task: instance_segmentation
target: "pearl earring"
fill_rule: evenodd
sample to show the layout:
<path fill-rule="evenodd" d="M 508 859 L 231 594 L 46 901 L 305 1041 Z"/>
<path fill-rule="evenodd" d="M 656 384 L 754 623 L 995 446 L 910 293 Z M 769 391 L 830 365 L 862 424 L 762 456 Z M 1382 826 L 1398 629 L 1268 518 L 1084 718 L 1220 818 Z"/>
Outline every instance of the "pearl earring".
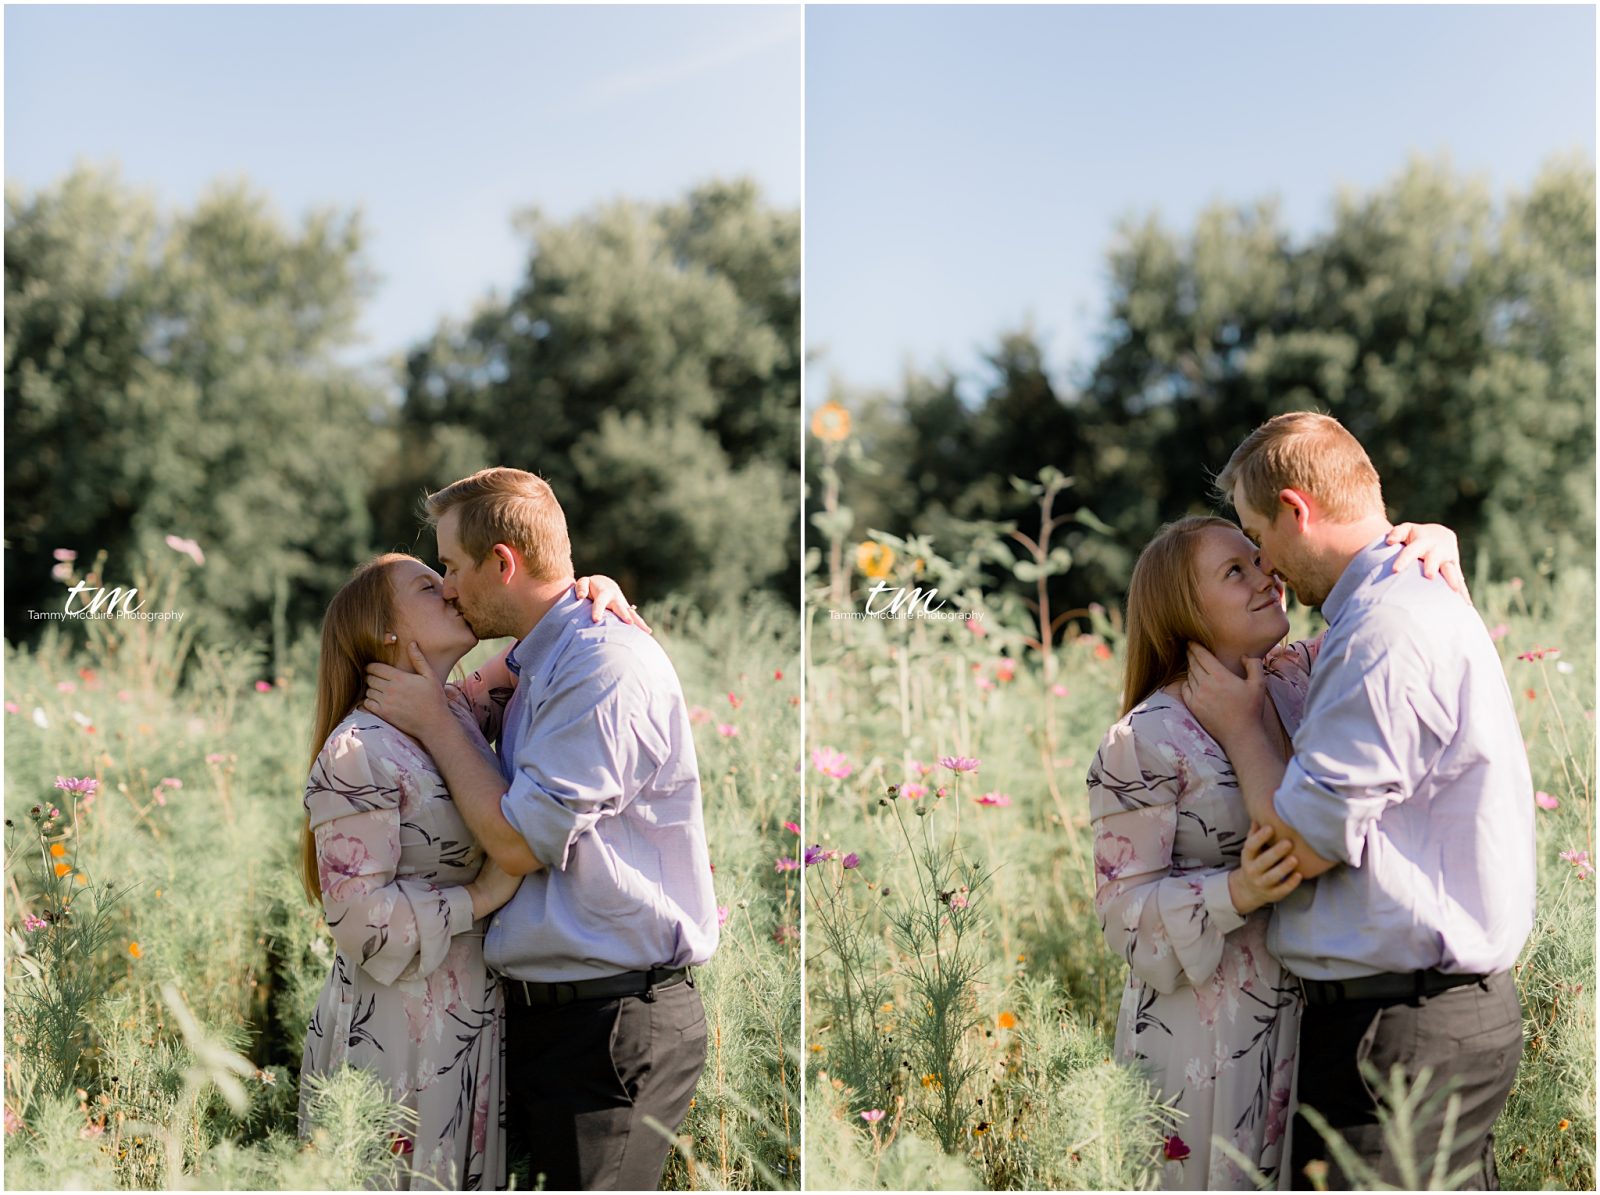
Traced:
<path fill-rule="evenodd" d="M 386 643 L 397 643 L 397 636 L 391 633 L 386 636 Z"/>

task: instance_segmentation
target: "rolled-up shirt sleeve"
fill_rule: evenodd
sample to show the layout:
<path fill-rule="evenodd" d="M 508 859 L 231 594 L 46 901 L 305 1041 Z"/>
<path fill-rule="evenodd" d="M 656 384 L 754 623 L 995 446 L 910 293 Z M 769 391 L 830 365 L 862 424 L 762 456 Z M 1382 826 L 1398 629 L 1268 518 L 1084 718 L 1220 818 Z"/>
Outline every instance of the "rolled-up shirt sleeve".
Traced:
<path fill-rule="evenodd" d="M 510 785 L 500 804 L 506 820 L 522 835 L 535 857 L 549 868 L 565 871 L 574 843 L 600 819 L 619 813 L 639 789 L 639 781 L 656 766 L 644 752 L 635 721 L 645 707 L 646 698 L 638 677 L 629 670 L 626 658 L 600 650 L 556 674 L 541 701 L 531 731 L 518 743 Z"/>
<path fill-rule="evenodd" d="M 1336 646 L 1337 668 L 1325 647 L 1314 676 L 1303 723 L 1294 740 L 1294 754 L 1273 799 L 1276 812 L 1318 855 L 1355 867 L 1361 866 L 1369 835 L 1385 809 L 1412 796 L 1410 777 L 1424 774 L 1427 765 L 1421 759 L 1419 702 L 1430 704 L 1411 683 L 1414 666 L 1403 649 L 1387 650 L 1383 643 L 1366 640 Z"/>

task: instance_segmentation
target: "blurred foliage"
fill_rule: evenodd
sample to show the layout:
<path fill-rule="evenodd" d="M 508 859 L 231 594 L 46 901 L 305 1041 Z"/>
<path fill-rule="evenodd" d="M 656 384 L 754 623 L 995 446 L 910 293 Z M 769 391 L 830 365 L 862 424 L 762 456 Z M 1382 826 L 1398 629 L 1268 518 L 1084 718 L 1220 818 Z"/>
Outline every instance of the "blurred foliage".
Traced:
<path fill-rule="evenodd" d="M 797 586 L 799 243 L 799 214 L 768 209 L 750 182 L 708 183 L 676 202 L 650 206 L 619 202 L 563 223 L 530 211 L 520 219 L 530 242 L 525 280 L 508 302 L 487 298 L 464 324 L 449 321 L 400 361 L 391 400 L 384 382 L 338 363 L 374 286 L 359 215 L 315 211 L 291 228 L 247 182 L 214 186 L 188 211 L 166 211 L 111 172 L 81 167 L 50 189 L 6 189 L 5 368 L 8 640 L 36 637 L 27 610 L 61 610 L 64 588 L 51 577 L 52 550 L 106 551 L 114 563 L 167 554 L 166 535 L 196 540 L 207 556 L 178 607 L 205 618 L 218 635 L 260 634 L 272 619 L 279 644 L 318 620 L 329 596 L 361 557 L 399 544 L 432 558 L 431 536 L 418 533 L 419 497 L 489 463 L 529 468 L 550 480 L 569 515 L 578 570 L 610 572 L 639 600 L 676 593 L 723 605 L 761 587 L 792 597 Z"/>
<path fill-rule="evenodd" d="M 1595 217 L 1593 166 L 1577 159 L 1548 162 L 1529 190 L 1496 204 L 1481 184 L 1455 176 L 1447 164 L 1417 159 L 1384 188 L 1338 198 L 1331 229 L 1296 244 L 1272 204 L 1207 209 L 1187 232 L 1172 232 L 1153 217 L 1123 222 L 1108 252 L 1110 296 L 1097 357 L 1070 390 L 1051 380 L 1036 333 L 1027 328 L 1005 335 L 987 356 L 987 382 L 976 402 L 964 401 L 957 376 L 907 376 L 899 393 L 849 396 L 862 451 L 848 481 L 857 539 L 873 528 L 931 534 L 948 555 L 982 534 L 981 520 L 1007 519 L 1036 536 L 1040 519 L 1007 483 L 1052 465 L 1075 478 L 1075 497 L 1114 529 L 1110 536 L 1083 526 L 1062 534 L 1075 567 L 1051 583 L 1052 606 L 1066 611 L 1124 590 L 1135 554 L 1164 520 L 1214 509 L 1209 481 L 1245 434 L 1274 413 L 1317 408 L 1338 417 L 1363 442 L 1379 471 L 1392 517 L 1446 523 L 1459 531 L 1470 574 L 1481 558 L 1501 577 L 1594 569 Z"/>
<path fill-rule="evenodd" d="M 764 209 L 753 183 L 703 185 L 681 203 L 651 206 L 620 201 L 563 225 L 532 209 L 518 223 L 535 245 L 524 280 L 508 301 L 488 303 L 462 328 L 446 327 L 409 355 L 400 423 L 401 453 L 423 459 L 444 428 L 473 439 L 451 440 L 457 469 L 495 463 L 537 470 L 551 483 L 581 530 L 582 567 L 610 572 L 632 593 L 682 592 L 712 603 L 762 585 L 797 593 L 799 556 L 794 514 L 799 462 L 799 215 Z M 409 517 L 416 500 L 398 467 L 380 510 L 386 525 Z"/>

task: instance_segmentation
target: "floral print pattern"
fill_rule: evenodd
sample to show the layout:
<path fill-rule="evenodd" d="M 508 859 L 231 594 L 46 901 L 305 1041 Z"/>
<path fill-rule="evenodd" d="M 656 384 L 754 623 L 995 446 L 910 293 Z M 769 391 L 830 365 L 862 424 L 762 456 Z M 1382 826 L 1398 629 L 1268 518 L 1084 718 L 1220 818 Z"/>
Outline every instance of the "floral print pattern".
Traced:
<path fill-rule="evenodd" d="M 319 753 L 306 786 L 305 803 L 315 837 L 327 924 L 336 946 L 330 973 L 307 1030 L 301 1079 L 347 1064 L 375 1072 L 419 1118 L 415 1140 L 397 1142 L 397 1189 L 502 1190 L 506 1185 L 501 988 L 482 958 L 484 922 L 473 923 L 467 890 L 484 859 L 431 759 L 414 740 L 359 708 L 340 723 Z M 446 691 L 452 710 L 489 752 L 513 682 L 501 660 Z M 302 1094 L 302 1132 L 308 1109 Z"/>
<path fill-rule="evenodd" d="M 1238 864 L 1249 821 L 1232 768 L 1221 749 L 1175 696 L 1158 690 L 1110 729 L 1087 775 L 1095 837 L 1096 903 L 1107 944 L 1130 965 L 1116 1032 L 1117 1058 L 1146 1070 L 1160 1093 L 1186 1115 L 1176 1127 L 1184 1148 L 1165 1150 L 1161 1185 L 1168 1189 L 1248 1189 L 1254 1185 L 1213 1141 L 1227 1141 L 1281 1187 L 1288 1187 L 1286 1132 L 1291 1112 L 1300 1011 L 1298 986 L 1265 946 L 1270 906 L 1241 917 L 1233 908 L 1226 877 Z M 1284 728 L 1291 736 L 1299 727 L 1319 639 L 1276 648 L 1265 661 L 1268 690 Z"/>

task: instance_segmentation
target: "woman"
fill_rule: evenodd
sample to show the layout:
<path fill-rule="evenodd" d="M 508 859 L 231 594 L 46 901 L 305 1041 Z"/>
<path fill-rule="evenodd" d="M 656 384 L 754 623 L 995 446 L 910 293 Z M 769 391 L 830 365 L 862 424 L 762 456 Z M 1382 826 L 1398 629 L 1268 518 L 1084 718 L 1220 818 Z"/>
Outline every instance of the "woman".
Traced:
<path fill-rule="evenodd" d="M 308 897 L 323 908 L 338 951 L 309 1027 L 302 1060 L 301 1125 L 306 1129 L 306 1077 L 330 1072 L 345 1063 L 376 1072 L 418 1117 L 414 1136 L 396 1140 L 395 1149 L 405 1162 L 395 1183 L 445 1189 L 505 1188 L 506 1170 L 502 1121 L 501 993 L 483 958 L 483 919 L 511 898 L 520 882 L 492 865 L 472 837 L 427 753 L 412 739 L 360 707 L 367 665 L 377 660 L 406 668 L 406 644 L 414 640 L 441 681 L 478 640 L 460 613 L 444 600 L 440 576 L 412 556 L 387 553 L 360 567 L 330 603 L 323 624 L 312 764 L 305 794 L 308 821 L 303 833 L 303 871 Z M 489 752 L 515 680 L 502 656 L 447 692 L 451 708 Z M 593 593 L 597 620 L 604 606 L 633 621 L 615 583 L 598 576 L 577 581 L 578 597 Z"/>
<path fill-rule="evenodd" d="M 1270 831 L 1251 826 L 1230 763 L 1180 700 L 1190 641 L 1201 643 L 1240 676 L 1244 657 L 1263 658 L 1268 691 L 1262 717 L 1286 754 L 1299 725 L 1320 638 L 1280 646 L 1288 630 L 1281 585 L 1258 567 L 1258 552 L 1233 523 L 1218 518 L 1189 517 L 1163 527 L 1139 557 L 1129 586 L 1123 716 L 1105 737 L 1088 774 L 1097 876 L 1096 905 L 1107 942 L 1130 966 L 1116 1033 L 1116 1055 L 1147 1068 L 1161 1096 L 1186 1115 L 1166 1144 L 1163 1186 L 1169 1189 L 1244 1189 L 1254 1183 L 1212 1139 L 1217 1136 L 1283 1187 L 1300 1008 L 1298 986 L 1265 947 L 1269 908 L 1300 884 L 1288 840 L 1268 846 Z M 1428 574 L 1455 556 L 1454 536 L 1445 528 L 1401 526 L 1390 540 L 1409 544 L 1407 560 L 1421 554 Z"/>

